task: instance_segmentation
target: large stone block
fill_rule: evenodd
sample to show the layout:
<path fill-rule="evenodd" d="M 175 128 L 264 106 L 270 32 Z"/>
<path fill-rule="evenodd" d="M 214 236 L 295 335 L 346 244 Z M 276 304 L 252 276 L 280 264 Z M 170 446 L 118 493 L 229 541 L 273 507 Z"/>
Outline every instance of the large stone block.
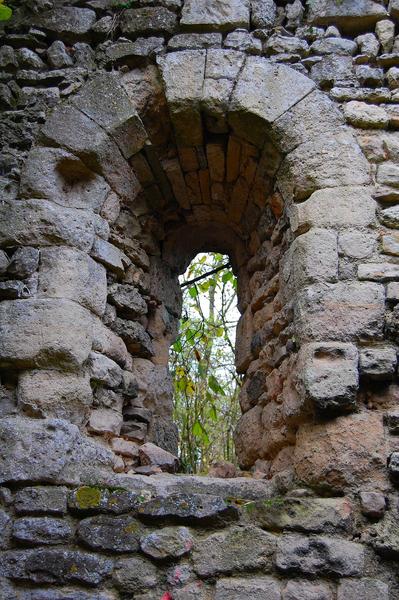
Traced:
<path fill-rule="evenodd" d="M 385 293 L 382 284 L 363 282 L 340 282 L 333 284 L 315 284 L 304 289 L 298 293 L 294 308 L 297 336 L 300 341 L 332 340 L 349 341 L 357 339 L 381 339 L 383 332 L 385 301 Z"/>
<path fill-rule="evenodd" d="M 290 581 L 285 588 L 283 592 L 282 600 L 333 600 L 333 593 L 329 586 L 323 583 L 295 580 L 297 581 Z"/>
<path fill-rule="evenodd" d="M 161 6 L 149 7 L 134 9 L 129 9 L 123 12 L 121 23 L 121 31 L 126 35 L 134 38 L 139 35 L 160 35 L 158 34 L 168 35 L 172 33 L 176 30 L 177 22 L 177 18 L 175 13 Z"/>
<path fill-rule="evenodd" d="M 103 175 L 113 190 L 123 198 L 131 202 L 137 195 L 140 189 L 139 183 L 133 171 L 123 156 L 119 147 L 112 137 L 97 123 L 72 104 L 62 104 L 55 108 L 47 119 L 41 131 L 40 137 L 41 141 L 51 146 L 60 146 L 79 156 L 89 168 Z M 119 144 L 128 143 L 121 134 L 121 139 L 118 135 Z M 115 135 L 119 132 L 117 127 Z"/>
<path fill-rule="evenodd" d="M 130 516 L 115 516 L 101 515 L 84 519 L 79 523 L 78 532 L 78 538 L 87 546 L 92 549 L 99 551 L 124 552 L 136 552 L 139 548 L 139 540 L 143 532 L 141 524 Z"/>
<path fill-rule="evenodd" d="M 310 6 L 308 20 L 311 24 L 324 26 L 335 25 L 344 33 L 358 33 L 371 30 L 377 22 L 387 16 L 387 11 L 381 4 L 372 0 L 344 0 L 337 2 L 334 0 L 315 0 Z"/>
<path fill-rule="evenodd" d="M 329 230 L 315 228 L 298 237 L 293 243 L 291 247 L 291 275 L 294 285 L 297 289 L 301 287 L 309 284 L 323 281 L 328 282 L 333 282 L 337 281 L 338 275 L 338 257 L 337 236 L 336 232 Z"/>
<path fill-rule="evenodd" d="M 112 469 L 114 457 L 112 452 L 81 435 L 77 427 L 63 420 L 57 419 L 38 420 L 19 417 L 14 418 L 10 417 L 0 421 L 0 483 L 13 482 L 78 484 L 81 478 L 89 477 L 96 473 L 103 476 L 107 469 Z"/>
<path fill-rule="evenodd" d="M 258 577 L 260 576 L 247 579 L 231 578 L 221 579 L 217 581 L 215 600 L 241 600 L 245 598 L 247 600 L 263 600 L 267 598 L 267 600 L 280 600 L 281 596 L 279 582 L 269 577 Z"/>
<path fill-rule="evenodd" d="M 0 233 L 0 245 L 4 246 L 27 245 L 39 246 L 60 245 L 74 246 L 83 251 L 89 251 L 93 244 L 96 234 L 103 238 L 108 236 L 109 231 L 108 224 L 97 215 L 90 211 L 62 207 L 48 200 L 33 199 L 10 202 L 5 201 L 0 204 L 0 221 L 2 225 Z"/>
<path fill-rule="evenodd" d="M 313 402 L 317 412 L 324 414 L 344 412 L 354 409 L 356 405 L 356 395 L 359 383 L 358 366 L 358 353 L 356 345 L 333 342 L 328 343 L 321 343 L 305 344 L 300 348 L 298 372 L 306 396 Z"/>
<path fill-rule="evenodd" d="M 251 0 L 251 23 L 255 29 L 260 28 L 270 29 L 274 24 L 277 14 L 277 8 L 274 0 Z"/>
<path fill-rule="evenodd" d="M 166 527 L 157 532 L 156 531 L 142 537 L 140 541 L 140 548 L 146 555 L 156 560 L 177 559 L 191 552 L 194 542 L 193 536 L 191 535 L 190 530 L 185 527 Z"/>
<path fill-rule="evenodd" d="M 41 255 L 37 296 L 41 298 L 65 298 L 74 301 L 102 317 L 105 309 L 107 296 L 107 288 L 106 269 L 95 261 L 84 252 L 67 247 L 42 248 Z"/>
<path fill-rule="evenodd" d="M 92 171 L 77 157 L 61 149 L 35 147 L 30 151 L 21 173 L 21 185 L 20 189 L 21 197 L 30 198 L 43 198 L 65 207 L 89 209 L 99 213 L 109 191 L 109 186 L 102 177 Z"/>
<path fill-rule="evenodd" d="M 19 542 L 30 546 L 41 545 L 53 545 L 70 542 L 73 537 L 73 529 L 69 522 L 63 519 L 48 517 L 25 517 L 14 520 L 12 535 L 13 539 Z"/>
<path fill-rule="evenodd" d="M 290 215 L 291 226 L 294 232 L 306 230 L 311 227 L 367 227 L 375 221 L 376 211 L 376 203 L 372 197 L 371 188 L 350 186 L 332 188 L 315 191 L 306 201 L 295 205 L 291 208 Z"/>
<path fill-rule="evenodd" d="M 125 158 L 129 158 L 144 147 L 147 136 L 144 126 L 137 112 L 133 106 L 120 82 L 120 77 L 113 72 L 109 73 L 104 72 L 98 75 L 83 87 L 81 91 L 73 98 L 73 104 L 78 108 L 88 117 L 106 130 L 116 142 Z"/>
<path fill-rule="evenodd" d="M 180 24 L 184 29 L 202 31 L 200 30 L 213 31 L 229 31 L 241 27 L 249 28 L 250 10 L 250 0 L 185 0 Z"/>
<path fill-rule="evenodd" d="M 311 424 L 300 426 L 297 435 L 297 441 L 294 457 L 295 470 L 298 478 L 306 484 L 321 490 L 326 489 L 338 492 L 354 487 L 370 484 L 376 489 L 383 489 L 387 484 L 386 466 L 387 452 L 381 415 L 367 411 L 362 413 L 339 417 L 332 421 L 313 425 Z"/>
<path fill-rule="evenodd" d="M 301 144 L 288 154 L 282 164 L 277 175 L 278 187 L 286 199 L 305 200 L 315 191 L 319 189 L 346 186 L 358 186 L 367 185 L 371 183 L 369 165 L 351 133 L 345 130 L 337 133 L 323 136 Z"/>
<path fill-rule="evenodd" d="M 168 106 L 178 142 L 182 145 L 191 146 L 202 144 L 202 125 L 200 111 L 200 106 L 205 70 L 205 63 L 206 53 L 202 51 L 183 51 L 169 54 L 165 57 L 158 60 L 165 88 Z"/>
<path fill-rule="evenodd" d="M 117 561 L 115 567 L 113 574 L 113 580 L 117 589 L 121 591 L 125 594 L 130 593 L 136 596 L 137 592 L 154 588 L 159 581 L 160 575 L 159 570 L 148 560 L 142 557 L 139 556 L 130 558 L 123 558 Z"/>
<path fill-rule="evenodd" d="M 330 575 L 342 577 L 359 575 L 363 573 L 365 559 L 364 552 L 364 547 L 360 544 L 349 542 L 343 539 L 335 539 L 321 536 L 319 537 L 309 538 L 296 535 L 288 535 L 280 538 L 276 556 L 276 567 L 284 573 L 298 573 L 315 576 Z"/>
<path fill-rule="evenodd" d="M 214 534 L 196 543 L 193 552 L 193 563 L 195 571 L 201 576 L 208 577 L 223 573 L 230 573 L 236 571 L 246 571 L 262 569 L 264 572 L 271 569 L 271 560 L 277 544 L 277 537 L 254 527 L 235 527 L 222 532 Z"/>
<path fill-rule="evenodd" d="M 19 375 L 17 393 L 18 405 L 26 415 L 39 418 L 51 417 L 65 419 L 80 426 L 86 423 L 93 397 L 88 374 L 69 373 L 55 370 L 25 370 Z"/>
<path fill-rule="evenodd" d="M 67 511 L 67 488 L 62 486 L 37 486 L 33 487 L 26 487 L 16 493 L 14 502 L 15 510 L 18 515 L 25 514 L 41 514 L 45 513 L 53 515 L 64 515 Z"/>
<path fill-rule="evenodd" d="M 273 122 L 272 129 L 272 135 L 279 147 L 284 153 L 292 151 L 295 147 L 311 139 L 337 132 L 341 128 L 344 123 L 342 115 L 337 107 L 324 92 L 316 90 L 307 95 Z"/>
<path fill-rule="evenodd" d="M 44 300 L 26 300 L 4 301 L 0 307 L 0 365 L 21 368 L 27 368 L 52 366 L 58 368 L 71 368 L 79 366 L 87 359 L 93 342 L 92 323 L 91 317 L 89 312 L 75 303 L 68 300 L 52 299 Z"/>
<path fill-rule="evenodd" d="M 314 89 L 315 85 L 313 81 L 291 68 L 284 65 L 273 64 L 263 58 L 255 57 L 248 57 L 239 78 L 232 97 L 230 107 L 229 121 L 237 135 L 261 147 L 265 138 L 267 127 Z"/>
<path fill-rule="evenodd" d="M 256 406 L 243 414 L 238 422 L 234 435 L 235 446 L 237 457 L 241 466 L 245 468 L 249 468 L 254 464 L 255 460 L 261 456 L 262 452 L 262 440 L 264 431 L 262 425 L 262 407 Z"/>

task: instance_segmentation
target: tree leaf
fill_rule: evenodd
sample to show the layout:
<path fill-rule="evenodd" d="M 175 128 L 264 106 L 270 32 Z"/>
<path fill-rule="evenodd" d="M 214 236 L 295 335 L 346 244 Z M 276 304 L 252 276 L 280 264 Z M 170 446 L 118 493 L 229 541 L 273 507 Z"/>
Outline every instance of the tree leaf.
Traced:
<path fill-rule="evenodd" d="M 188 294 L 189 292 L 190 297 L 194 299 L 198 297 L 198 291 L 196 287 L 197 286 L 193 286 L 188 289 Z"/>
<path fill-rule="evenodd" d="M 9 20 L 12 16 L 13 12 L 11 8 L 1 3 L 0 6 L 0 21 L 5 21 Z"/>

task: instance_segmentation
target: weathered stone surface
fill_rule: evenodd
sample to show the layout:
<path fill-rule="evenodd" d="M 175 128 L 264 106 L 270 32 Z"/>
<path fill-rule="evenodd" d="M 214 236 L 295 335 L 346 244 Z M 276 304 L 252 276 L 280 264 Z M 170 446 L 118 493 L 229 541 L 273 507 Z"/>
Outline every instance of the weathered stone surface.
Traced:
<path fill-rule="evenodd" d="M 0 300 L 11 300 L 26 299 L 30 298 L 31 294 L 30 289 L 24 283 L 20 281 L 9 280 L 0 282 Z"/>
<path fill-rule="evenodd" d="M 123 418 L 121 413 L 111 409 L 99 408 L 91 411 L 91 412 L 88 424 L 88 428 L 92 433 L 105 434 L 120 435 L 123 422 Z"/>
<path fill-rule="evenodd" d="M 163 7 L 145 7 L 147 8 L 131 9 L 124 11 L 121 24 L 122 33 L 128 36 L 147 35 L 170 34 L 175 31 L 177 23 L 177 18 L 175 14 Z"/>
<path fill-rule="evenodd" d="M 371 195 L 371 189 L 366 187 L 344 187 L 320 190 L 313 193 L 308 200 L 292 207 L 290 215 L 291 225 L 294 231 L 306 230 L 310 227 L 366 227 L 375 221 L 376 204 Z"/>
<path fill-rule="evenodd" d="M 168 49 L 172 51 L 175 50 L 191 50 L 211 48 L 220 48 L 222 44 L 222 33 L 188 33 L 186 34 L 179 34 L 172 37 L 168 43 Z"/>
<path fill-rule="evenodd" d="M 353 55 L 356 53 L 357 45 L 354 41 L 348 39 L 342 38 L 327 37 L 319 40 L 315 40 L 310 47 L 310 52 L 317 55 L 333 54 L 346 55 Z"/>
<path fill-rule="evenodd" d="M 267 530 L 287 530 L 325 533 L 329 531 L 333 532 L 339 530 L 350 531 L 353 524 L 353 508 L 351 502 L 346 498 L 301 498 L 287 497 L 283 499 L 278 498 L 252 503 L 247 506 L 247 518 L 252 522 Z"/>
<path fill-rule="evenodd" d="M 317 0 L 311 4 L 308 20 L 311 24 L 324 26 L 333 24 L 338 26 L 340 30 L 345 33 L 350 33 L 366 31 L 374 26 L 376 22 L 384 18 L 387 14 L 385 8 L 378 3 L 372 0 L 347 0 L 337 3 L 333 0 Z"/>
<path fill-rule="evenodd" d="M 26 415 L 41 418 L 51 417 L 65 419 L 79 426 L 86 422 L 93 397 L 88 374 L 69 373 L 55 370 L 37 369 L 38 370 L 25 370 L 19 375 L 17 392 L 18 404 Z"/>
<path fill-rule="evenodd" d="M 182 16 L 180 23 L 183 28 L 192 30 L 223 31 L 227 31 L 235 29 L 239 27 L 248 27 L 249 23 L 250 11 L 249 0 L 233 0 L 229 2 L 212 2 L 212 0 L 186 0 L 183 7 Z"/>
<path fill-rule="evenodd" d="M 399 229 L 399 206 L 394 206 L 384 209 L 380 213 L 380 218 L 383 224 L 394 229 Z"/>
<path fill-rule="evenodd" d="M 389 589 L 387 584 L 376 579 L 366 578 L 361 579 L 349 580 L 341 582 L 339 585 L 338 590 L 337 600 L 357 600 L 360 596 L 365 600 L 389 600 Z"/>
<path fill-rule="evenodd" d="M 65 207 L 91 209 L 98 213 L 109 192 L 109 186 L 103 178 L 89 169 L 79 158 L 61 149 L 35 147 L 30 152 L 22 170 L 20 194 L 23 198 L 43 198 Z"/>
<path fill-rule="evenodd" d="M 389 116 L 384 108 L 367 104 L 363 102 L 356 101 L 352 101 L 344 104 L 344 114 L 348 123 L 357 127 L 368 129 L 382 129 L 387 127 L 389 123 Z"/>
<path fill-rule="evenodd" d="M 120 249 L 106 241 L 101 239 L 96 239 L 91 250 L 91 256 L 119 276 L 123 276 L 127 267 L 131 264 L 131 261 Z"/>
<path fill-rule="evenodd" d="M 372 254 L 376 246 L 376 236 L 371 232 L 356 231 L 355 229 L 349 229 L 340 233 L 338 239 L 339 253 L 352 258 L 367 258 Z"/>
<path fill-rule="evenodd" d="M 194 543 L 194 540 L 189 530 L 184 527 L 166 527 L 156 532 L 154 532 L 141 538 L 140 543 L 140 547 L 143 552 L 151 558 L 159 560 L 174 558 L 178 558 L 186 554 L 190 553 Z"/>
<path fill-rule="evenodd" d="M 82 486 L 71 491 L 68 497 L 68 506 L 73 513 L 82 514 L 84 515 L 98 513 L 105 513 L 122 514 L 134 511 L 137 506 L 140 502 L 140 498 L 136 493 L 122 488 L 113 490 L 96 486 Z"/>
<path fill-rule="evenodd" d="M 173 473 L 177 471 L 179 464 L 178 458 L 172 454 L 150 442 L 148 442 L 139 447 L 139 456 L 141 465 L 159 466 L 164 471 Z"/>
<path fill-rule="evenodd" d="M 27 278 L 35 272 L 39 265 L 39 258 L 40 254 L 38 249 L 30 247 L 20 247 L 13 254 L 7 268 L 7 272 L 15 277 L 23 279 Z"/>
<path fill-rule="evenodd" d="M 39 514 L 46 513 L 54 515 L 64 515 L 67 511 L 67 488 L 60 486 L 38 486 L 34 487 L 26 487 L 16 493 L 14 503 L 15 509 L 18 515 L 25 514 Z"/>
<path fill-rule="evenodd" d="M 83 251 L 89 251 L 97 234 L 104 238 L 108 233 L 108 227 L 102 219 L 90 211 L 61 207 L 47 200 L 33 199 L 10 202 L 5 201 L 0 204 L 0 219 L 3 225 L 0 234 L 0 244 L 4 246 L 25 245 L 47 246 L 52 245 L 60 245 L 75 246 Z"/>
<path fill-rule="evenodd" d="M 397 351 L 393 346 L 385 345 L 386 346 L 366 347 L 361 349 L 359 357 L 359 366 L 361 374 L 372 379 L 389 379 L 393 377 L 395 373 L 397 364 Z"/>
<path fill-rule="evenodd" d="M 12 521 L 10 516 L 4 511 L 0 509 L 0 523 L 2 534 L 0 541 L 0 549 L 7 548 L 9 544 L 12 525 Z M 1 591 L 1 585 L 0 587 L 0 593 Z"/>
<path fill-rule="evenodd" d="M 73 530 L 70 524 L 66 520 L 47 517 L 23 517 L 14 522 L 12 534 L 13 539 L 19 542 L 30 545 L 51 545 L 65 543 L 71 541 L 73 534 Z"/>
<path fill-rule="evenodd" d="M 129 319 L 135 319 L 147 313 L 147 304 L 140 294 L 136 287 L 128 285 L 118 284 L 113 284 L 108 290 L 108 301 L 116 307 L 118 314 L 122 317 Z"/>
<path fill-rule="evenodd" d="M 185 145 L 194 145 L 202 143 L 202 125 L 200 113 L 200 107 L 205 69 L 205 51 L 187 51 L 171 53 L 164 58 L 157 60 L 160 66 L 170 113 L 178 141 Z"/>
<path fill-rule="evenodd" d="M 299 536 L 288 535 L 280 538 L 277 549 L 276 560 L 276 567 L 284 573 L 298 572 L 309 575 L 333 575 L 341 577 L 361 575 L 364 568 L 364 549 L 362 545 L 344 540 L 325 537 L 308 538 Z"/>
<path fill-rule="evenodd" d="M 33 550 L 12 550 L 4 553 L 0 560 L 0 569 L 3 574 L 18 581 L 28 581 L 34 583 L 64 583 L 75 582 L 90 585 L 98 585 L 109 575 L 112 569 L 112 561 L 94 554 L 78 551 L 59 549 L 35 549 Z"/>
<path fill-rule="evenodd" d="M 42 248 L 41 253 L 38 288 L 38 298 L 66 298 L 74 301 L 101 316 L 105 309 L 107 288 L 106 273 L 105 269 L 85 253 L 78 250 L 66 247 L 55 247 L 51 248 Z"/>
<path fill-rule="evenodd" d="M 125 158 L 129 158 L 143 147 L 147 138 L 147 134 L 140 118 L 128 97 L 120 82 L 120 78 L 113 73 L 101 73 L 88 83 L 84 87 L 73 99 L 73 104 L 87 116 L 107 131 L 117 144 Z M 126 19 L 129 11 L 124 11 L 124 18 Z M 144 10 L 159 10 L 150 8 Z"/>
<path fill-rule="evenodd" d="M 222 498 L 218 496 L 198 494 L 178 493 L 174 493 L 165 498 L 156 498 L 145 503 L 138 508 L 138 514 L 144 518 L 170 518 L 175 520 L 196 523 L 220 522 L 233 520 L 237 518 L 237 510 L 225 502 Z"/>
<path fill-rule="evenodd" d="M 216 591 L 215 600 L 240 600 L 244 598 L 248 600 L 261 600 L 265 598 L 269 600 L 279 600 L 281 596 L 279 583 L 270 577 L 258 577 L 247 579 L 231 578 L 219 579 L 216 586 Z"/>
<path fill-rule="evenodd" d="M 223 45 L 226 48 L 237 50 L 253 55 L 262 55 L 262 44 L 261 40 L 255 37 L 250 33 L 246 30 L 237 30 L 227 35 Z"/>
<path fill-rule="evenodd" d="M 0 308 L 0 329 L 1 333 L 0 352 L 0 360 L 3 365 L 12 365 L 22 367 L 42 367 L 52 365 L 58 367 L 67 367 L 79 366 L 87 359 L 92 343 L 92 323 L 89 312 L 75 303 L 68 300 L 54 299 L 44 300 L 19 300 L 3 302 Z"/>
<path fill-rule="evenodd" d="M 262 451 L 263 430 L 262 423 L 262 407 L 256 406 L 243 414 L 238 422 L 234 435 L 234 440 L 237 457 L 240 465 L 244 468 L 251 467 Z"/>
<path fill-rule="evenodd" d="M 331 589 L 323 583 L 315 582 L 302 581 L 290 581 L 283 591 L 282 600 L 332 600 L 333 597 Z"/>
<path fill-rule="evenodd" d="M 193 551 L 193 562 L 195 571 L 202 576 L 208 577 L 223 573 L 228 573 L 236 571 L 247 571 L 261 569 L 265 571 L 270 570 L 272 557 L 275 551 L 277 540 L 276 536 L 254 527 L 234 527 L 225 531 L 214 534 L 203 540 L 197 542 Z"/>
<path fill-rule="evenodd" d="M 141 324 L 137 322 L 125 320 L 118 318 L 112 323 L 112 328 L 116 334 L 120 336 L 125 343 L 127 348 L 134 356 L 146 358 L 151 358 L 154 354 L 152 342 L 150 337 Z"/>
<path fill-rule="evenodd" d="M 277 8 L 274 0 L 251 0 L 251 23 L 254 28 L 261 28 L 270 29 L 274 24 L 276 19 L 277 13 Z"/>
<path fill-rule="evenodd" d="M 59 419 L 51 419 L 41 420 L 18 417 L 11 417 L 0 420 L 0 440 L 1 444 L 0 465 L 0 482 L 22 482 L 78 483 L 81 477 L 88 476 L 92 470 L 98 469 L 98 473 L 111 467 L 113 462 L 113 454 L 103 447 L 82 436 L 76 426 Z"/>
<path fill-rule="evenodd" d="M 301 381 L 306 394 L 314 404 L 317 411 L 323 414 L 344 412 L 356 408 L 356 393 L 359 385 L 358 376 L 358 352 L 356 346 L 349 344 L 341 344 L 336 342 L 326 343 L 305 344 L 300 349 L 299 360 L 301 365 L 299 369 Z"/>
<path fill-rule="evenodd" d="M 55 40 L 49 47 L 47 51 L 47 59 L 50 66 L 57 69 L 67 67 L 73 65 L 73 61 L 70 55 L 67 51 L 65 44 L 60 40 Z"/>
<path fill-rule="evenodd" d="M 113 593 L 103 592 L 87 592 L 79 590 L 74 590 L 66 589 L 58 590 L 54 588 L 49 589 L 36 589 L 24 592 L 22 596 L 20 596 L 18 600 L 115 600 Z"/>
<path fill-rule="evenodd" d="M 384 312 L 384 290 L 382 285 L 376 283 L 360 282 L 339 282 L 335 284 L 315 284 L 308 287 L 298 294 L 296 304 L 294 308 L 297 321 L 297 335 L 303 341 L 338 339 L 344 341 L 359 339 L 381 338 Z"/>
<path fill-rule="evenodd" d="M 372 519 L 376 519 L 380 518 L 384 515 L 386 508 L 386 498 L 382 493 L 369 491 L 363 491 L 359 494 L 361 505 L 361 510 L 364 515 Z"/>
<path fill-rule="evenodd" d="M 262 58 L 249 56 L 241 73 L 233 94 L 230 107 L 229 121 L 237 134 L 257 145 L 262 145 L 266 130 L 266 125 L 271 123 L 306 96 L 314 88 L 314 84 L 310 79 L 283 65 L 274 65 Z M 289 88 L 291 94 L 286 94 Z"/>
<path fill-rule="evenodd" d="M 125 593 L 132 593 L 136 595 L 138 591 L 154 588 L 157 584 L 159 580 L 159 572 L 156 567 L 148 560 L 141 557 L 119 559 L 116 563 L 113 575 L 113 580 L 117 588 Z"/>
<path fill-rule="evenodd" d="M 381 416 L 377 413 L 363 413 L 337 418 L 333 421 L 321 424 L 300 426 L 297 436 L 297 443 L 294 456 L 295 469 L 298 477 L 306 484 L 321 489 L 328 489 L 341 492 L 353 486 L 357 487 L 361 485 L 373 485 L 375 489 L 384 489 L 387 483 L 386 478 L 386 450 Z M 370 464 L 370 456 L 374 458 Z"/>
<path fill-rule="evenodd" d="M 78 536 L 81 542 L 92 549 L 97 550 L 117 552 L 134 552 L 138 550 L 140 537 L 142 534 L 142 528 L 140 523 L 130 516 L 108 516 L 102 515 L 100 516 L 90 517 L 81 521 L 78 528 Z"/>
<path fill-rule="evenodd" d="M 346 186 L 362 186 L 370 183 L 369 165 L 352 135 L 347 131 L 342 131 L 335 134 L 326 136 L 303 143 L 287 155 L 280 168 L 278 176 L 278 184 L 283 196 L 287 198 L 291 197 L 297 200 L 306 200 L 312 193 L 318 189 Z"/>
<path fill-rule="evenodd" d="M 292 276 L 294 280 L 294 285 L 298 288 L 308 284 L 322 281 L 333 282 L 338 280 L 338 257 L 337 236 L 335 232 L 328 230 L 315 228 L 300 236 L 292 243 L 291 250 L 295 262 L 292 269 Z"/>
<path fill-rule="evenodd" d="M 107 357 L 97 352 L 91 352 L 89 356 L 89 361 L 90 379 L 96 382 L 111 388 L 118 388 L 122 382 L 122 369 L 113 361 Z"/>
<path fill-rule="evenodd" d="M 94 11 L 86 8 L 82 8 L 67 6 L 63 6 L 45 12 L 41 14 L 39 19 L 37 19 L 37 24 L 47 32 L 52 37 L 60 37 L 66 41 L 72 43 L 86 39 L 90 29 L 96 20 L 96 15 Z"/>
<path fill-rule="evenodd" d="M 272 55 L 289 54 L 298 56 L 302 56 L 308 53 L 309 49 L 308 43 L 304 40 L 294 37 L 290 37 L 276 33 L 275 32 L 268 40 L 266 44 L 266 51 L 268 55 Z"/>

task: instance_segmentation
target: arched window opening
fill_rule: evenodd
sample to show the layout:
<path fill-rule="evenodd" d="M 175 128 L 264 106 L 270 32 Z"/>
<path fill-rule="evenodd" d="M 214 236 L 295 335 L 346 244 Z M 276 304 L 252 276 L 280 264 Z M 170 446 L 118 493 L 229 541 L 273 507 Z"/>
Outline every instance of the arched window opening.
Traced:
<path fill-rule="evenodd" d="M 227 256 L 219 253 L 201 253 L 196 256 L 180 279 L 183 297 L 183 306 L 179 334 L 171 349 L 170 367 L 174 382 L 174 412 L 179 431 L 179 452 L 183 471 L 190 473 L 207 473 L 211 465 L 220 460 L 236 463 L 233 440 L 233 433 L 240 414 L 238 396 L 240 385 L 240 376 L 236 373 L 234 352 L 236 329 L 239 316 L 236 291 L 237 283 Z"/>

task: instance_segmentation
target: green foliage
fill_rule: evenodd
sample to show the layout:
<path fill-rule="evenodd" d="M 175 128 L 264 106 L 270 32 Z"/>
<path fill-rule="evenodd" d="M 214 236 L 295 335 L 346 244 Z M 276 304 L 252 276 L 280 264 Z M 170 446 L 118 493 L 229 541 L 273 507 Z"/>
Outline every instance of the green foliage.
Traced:
<path fill-rule="evenodd" d="M 175 403 L 175 419 L 178 424 L 180 437 L 180 457 L 186 472 L 206 472 L 211 463 L 221 459 L 234 461 L 233 432 L 239 415 L 238 396 L 240 381 L 236 373 L 234 363 L 234 338 L 238 313 L 235 307 L 236 301 L 236 279 L 230 269 L 225 268 L 193 284 L 183 288 L 183 314 L 181 319 L 179 335 L 172 346 L 170 366 L 174 381 Z M 220 254 L 214 253 L 205 255 L 198 255 L 192 263 L 184 277 L 184 281 L 190 281 L 226 264 L 226 258 Z"/>
<path fill-rule="evenodd" d="M 4 0 L 0 0 L 0 22 L 4 21 L 8 21 L 12 16 L 13 12 L 12 8 L 4 4 Z"/>

